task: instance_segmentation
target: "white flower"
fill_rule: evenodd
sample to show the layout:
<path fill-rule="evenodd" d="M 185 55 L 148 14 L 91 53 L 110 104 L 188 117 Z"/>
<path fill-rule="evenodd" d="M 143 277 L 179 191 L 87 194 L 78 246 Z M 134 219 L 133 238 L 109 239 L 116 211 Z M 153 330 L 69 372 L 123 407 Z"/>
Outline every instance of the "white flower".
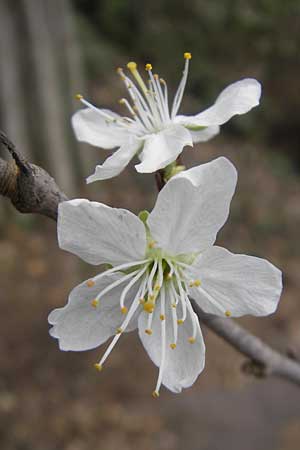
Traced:
<path fill-rule="evenodd" d="M 129 93 L 131 102 L 124 98 L 119 101 L 127 108 L 130 117 L 122 116 L 108 110 L 97 108 L 85 100 L 81 95 L 76 96 L 88 108 L 77 111 L 72 118 L 72 123 L 77 139 L 105 149 L 119 148 L 101 165 L 97 165 L 94 174 L 87 178 L 88 183 L 113 177 L 120 173 L 134 156 L 138 155 L 141 162 L 135 166 L 138 172 L 151 173 L 163 168 L 174 161 L 182 151 L 184 146 L 206 141 L 219 133 L 219 126 L 223 124 L 236 114 L 244 114 L 259 104 L 261 89 L 260 83 L 254 79 L 246 78 L 232 84 L 222 91 L 212 106 L 204 111 L 192 116 L 177 115 L 182 100 L 187 78 L 191 53 L 184 53 L 185 65 L 182 78 L 180 82 L 171 107 L 169 108 L 167 83 L 156 74 L 152 74 L 152 64 L 145 64 L 149 77 L 147 86 L 138 71 L 136 63 L 130 62 L 127 66 L 133 76 L 133 80 L 126 76 L 122 69 L 117 69 Z"/>
<path fill-rule="evenodd" d="M 185 171 L 171 179 L 160 192 L 155 207 L 149 215 L 144 211 L 139 218 L 127 210 L 111 208 L 103 204 L 81 199 L 64 202 L 59 207 L 58 236 L 60 247 L 74 253 L 91 264 L 109 263 L 113 267 L 75 287 L 66 306 L 55 310 L 49 316 L 49 323 L 53 325 L 51 335 L 58 339 L 61 350 L 80 351 L 95 348 L 114 335 L 113 339 L 96 367 L 100 370 L 122 333 L 138 328 L 140 338 L 151 359 L 160 368 L 154 396 L 158 396 L 161 383 L 175 393 L 193 384 L 204 367 L 205 348 L 198 320 L 189 300 L 190 295 L 205 312 L 223 316 L 238 317 L 245 314 L 261 316 L 275 312 L 282 288 L 281 272 L 266 260 L 250 256 L 233 254 L 219 246 L 213 246 L 217 233 L 228 217 L 230 202 L 236 186 L 237 176 L 235 167 L 224 157 Z"/>

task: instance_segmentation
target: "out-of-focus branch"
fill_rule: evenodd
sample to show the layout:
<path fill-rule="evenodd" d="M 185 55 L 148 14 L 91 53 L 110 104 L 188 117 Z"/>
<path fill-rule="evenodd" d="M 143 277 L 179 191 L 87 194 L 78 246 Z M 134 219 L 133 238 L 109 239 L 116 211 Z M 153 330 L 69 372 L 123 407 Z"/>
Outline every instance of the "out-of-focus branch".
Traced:
<path fill-rule="evenodd" d="M 287 380 L 296 384 L 300 385 L 300 363 L 274 350 L 257 337 L 251 334 L 231 319 L 219 317 L 205 313 L 193 302 L 194 309 L 200 321 L 206 325 L 211 330 L 226 341 L 238 351 L 250 359 L 242 366 L 244 372 L 249 373 L 259 378 L 263 378 L 269 376 L 276 376 Z"/>
<path fill-rule="evenodd" d="M 0 141 L 11 154 L 12 159 L 9 163 L 0 158 L 0 194 L 9 198 L 14 206 L 19 212 L 41 214 L 56 220 L 57 216 L 57 207 L 59 203 L 67 199 L 66 195 L 61 191 L 54 180 L 45 170 L 38 166 L 25 161 L 16 149 L 12 142 L 7 137 L 4 133 L 0 131 Z"/>
<path fill-rule="evenodd" d="M 56 220 L 58 206 L 60 202 L 67 200 L 66 196 L 59 188 L 52 177 L 42 168 L 24 160 L 4 133 L 0 132 L 0 141 L 12 155 L 13 160 L 9 163 L 0 158 L 0 194 L 9 198 L 18 211 L 25 213 L 38 213 Z M 275 376 L 285 379 L 296 384 L 300 385 L 300 366 L 299 362 L 272 349 L 258 338 L 247 331 L 230 319 L 218 317 L 204 313 L 195 303 L 194 308 L 201 322 L 249 359 L 243 367 L 245 371 L 258 377 Z M 163 185 L 161 174 L 158 183 Z"/>

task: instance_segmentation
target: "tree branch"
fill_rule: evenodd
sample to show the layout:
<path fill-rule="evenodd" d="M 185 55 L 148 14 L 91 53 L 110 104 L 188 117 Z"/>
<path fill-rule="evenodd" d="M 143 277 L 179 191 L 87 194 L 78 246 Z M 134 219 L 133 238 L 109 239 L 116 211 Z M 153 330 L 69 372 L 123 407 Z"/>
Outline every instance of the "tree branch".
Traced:
<path fill-rule="evenodd" d="M 55 181 L 45 170 L 38 166 L 27 162 L 17 151 L 13 144 L 4 133 L 0 131 L 0 141 L 10 153 L 13 159 L 11 162 L 7 162 L 0 158 L 0 194 L 9 198 L 16 209 L 22 213 L 32 213 L 44 215 L 55 220 L 57 219 L 57 207 L 60 202 L 67 200 L 67 196 L 60 190 Z"/>
<path fill-rule="evenodd" d="M 0 132 L 0 141 L 12 155 L 13 161 L 9 163 L 0 158 L 0 194 L 9 198 L 17 210 L 23 213 L 37 213 L 57 220 L 58 203 L 67 200 L 66 196 L 59 188 L 52 177 L 42 168 L 24 160 L 4 133 Z M 204 313 L 194 302 L 194 309 L 200 321 L 239 352 L 250 358 L 243 366 L 243 370 L 258 377 L 275 376 L 285 379 L 296 384 L 300 385 L 300 363 L 274 350 L 229 318 L 222 318 Z M 161 184 L 161 178 L 157 181 Z"/>

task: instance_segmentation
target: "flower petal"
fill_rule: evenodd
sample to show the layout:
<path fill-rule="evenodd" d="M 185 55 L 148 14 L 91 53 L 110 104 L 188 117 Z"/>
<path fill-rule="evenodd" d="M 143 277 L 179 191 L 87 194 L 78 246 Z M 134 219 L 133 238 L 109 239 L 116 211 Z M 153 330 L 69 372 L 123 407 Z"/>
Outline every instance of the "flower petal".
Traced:
<path fill-rule="evenodd" d="M 80 141 L 86 142 L 92 145 L 108 149 L 121 146 L 128 135 L 128 131 L 119 127 L 113 122 L 108 121 L 95 110 L 90 108 L 78 110 L 72 117 L 72 124 L 76 138 Z M 108 114 L 113 117 L 120 118 L 120 116 L 110 111 L 102 109 L 101 111 Z"/>
<path fill-rule="evenodd" d="M 223 316 L 227 310 L 233 317 L 237 317 L 247 314 L 258 316 L 262 316 L 270 314 L 276 310 L 280 297 L 282 289 L 282 275 L 280 270 L 266 260 L 260 258 L 232 253 L 225 249 L 220 247 L 215 246 L 200 255 L 192 265 L 192 271 L 195 278 L 201 280 L 201 286 L 198 288 L 191 288 L 190 293 L 197 303 L 205 312 Z"/>
<path fill-rule="evenodd" d="M 259 104 L 261 93 L 261 85 L 256 79 L 246 78 L 232 84 L 225 88 L 218 97 L 214 105 L 202 112 L 194 116 L 177 116 L 174 121 L 188 127 L 199 126 L 204 126 L 221 125 L 228 121 L 232 117 L 237 114 L 239 115 L 246 113 Z"/>
<path fill-rule="evenodd" d="M 135 215 L 128 211 L 123 209 L 112 208 L 103 204 L 95 202 L 91 202 L 85 199 L 77 199 L 65 202 L 59 204 L 58 217 L 58 240 L 61 248 L 75 254 L 91 264 L 97 264 L 108 263 L 114 266 L 123 263 L 144 259 L 146 246 L 146 238 L 144 225 Z"/>
<path fill-rule="evenodd" d="M 82 351 L 94 348 L 102 344 L 110 337 L 115 334 L 117 329 L 126 317 L 121 313 L 119 300 L 124 284 L 119 285 L 100 299 L 98 307 L 93 307 L 91 303 L 100 291 L 113 282 L 124 276 L 124 274 L 119 273 L 105 276 L 96 281 L 94 287 L 88 287 L 86 281 L 76 287 L 71 291 L 67 305 L 62 308 L 55 309 L 48 315 L 48 322 L 53 326 L 50 330 L 51 335 L 59 340 L 59 346 L 61 350 L 68 351 Z M 131 289 L 127 298 L 126 306 L 129 307 L 137 291 L 136 286 Z M 135 315 L 130 323 L 126 331 L 131 331 L 137 327 L 137 319 Z"/>
<path fill-rule="evenodd" d="M 166 357 L 162 382 L 167 388 L 173 392 L 177 393 L 181 392 L 182 388 L 186 388 L 192 385 L 204 368 L 205 362 L 205 347 L 197 316 L 195 315 L 197 329 L 196 340 L 192 345 L 188 340 L 192 333 L 192 322 L 189 315 L 184 323 L 178 327 L 178 337 L 176 349 L 171 349 L 170 345 L 173 341 L 172 315 L 170 303 L 167 297 L 166 314 Z M 159 302 L 153 314 L 153 320 L 152 324 L 153 334 L 149 335 L 144 332 L 147 326 L 148 313 L 142 312 L 139 317 L 138 322 L 139 336 L 149 356 L 155 365 L 159 367 L 161 362 L 162 343 L 161 334 L 161 321 L 159 315 Z"/>
<path fill-rule="evenodd" d="M 206 142 L 216 136 L 220 131 L 220 127 L 218 126 L 209 126 L 199 130 L 195 129 L 189 128 L 188 129 L 192 137 L 193 143 L 195 144 L 201 142 Z"/>
<path fill-rule="evenodd" d="M 102 165 L 97 165 L 94 174 L 88 177 L 87 183 L 95 182 L 93 181 L 108 179 L 118 175 L 127 165 L 141 147 L 141 141 L 139 141 L 133 136 L 126 139 L 128 140 L 121 147 L 108 158 L 105 161 Z"/>
<path fill-rule="evenodd" d="M 180 125 L 172 125 L 167 128 L 155 134 L 152 134 L 145 138 L 144 148 L 139 156 L 142 162 L 134 167 L 138 172 L 149 173 L 154 172 L 165 167 L 172 162 L 175 161 L 178 156 L 182 151 L 184 146 L 188 145 L 193 146 L 191 135 L 189 131 Z"/>
<path fill-rule="evenodd" d="M 202 251 L 214 243 L 217 233 L 227 219 L 229 212 L 230 202 L 234 192 L 237 180 L 237 171 L 228 159 L 221 157 L 213 161 L 182 172 L 170 180 L 159 193 L 155 206 L 148 218 L 148 223 L 153 238 L 161 248 L 172 255 L 177 255 L 183 253 L 192 253 Z"/>

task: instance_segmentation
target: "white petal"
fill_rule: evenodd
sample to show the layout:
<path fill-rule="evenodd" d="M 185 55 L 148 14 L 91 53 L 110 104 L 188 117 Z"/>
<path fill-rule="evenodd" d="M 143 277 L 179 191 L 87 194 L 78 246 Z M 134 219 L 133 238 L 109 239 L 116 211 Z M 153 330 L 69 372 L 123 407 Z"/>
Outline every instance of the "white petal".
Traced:
<path fill-rule="evenodd" d="M 192 334 L 192 322 L 189 315 L 184 323 L 178 327 L 178 334 L 177 347 L 171 350 L 170 345 L 173 341 L 172 319 L 170 302 L 167 301 L 166 310 L 166 355 L 165 366 L 162 383 L 171 391 L 177 393 L 181 392 L 182 388 L 190 387 L 195 381 L 204 368 L 205 362 L 205 347 L 197 316 L 195 315 L 197 326 L 196 342 L 192 344 L 187 340 Z M 138 320 L 139 336 L 150 358 L 156 366 L 160 367 L 162 346 L 161 337 L 161 321 L 159 315 L 160 304 L 158 303 L 153 315 L 153 320 L 152 324 L 153 334 L 149 335 L 144 332 L 147 326 L 148 313 L 144 312 L 141 313 Z"/>
<path fill-rule="evenodd" d="M 182 151 L 184 146 L 188 145 L 193 146 L 191 135 L 189 131 L 180 125 L 172 125 L 167 128 L 155 134 L 152 134 L 146 137 L 143 150 L 139 156 L 142 162 L 135 166 L 138 172 L 147 173 L 154 172 L 165 167 L 172 162 L 175 161 L 178 156 Z"/>
<path fill-rule="evenodd" d="M 232 117 L 237 114 L 239 115 L 246 113 L 259 104 L 261 93 L 261 85 L 256 79 L 246 78 L 232 84 L 225 88 L 218 97 L 214 105 L 202 112 L 194 116 L 177 116 L 174 121 L 188 127 L 199 126 L 204 126 L 221 125 L 228 121 Z"/>
<path fill-rule="evenodd" d="M 127 165 L 141 147 L 141 142 L 137 140 L 133 135 L 127 139 L 126 143 L 122 145 L 119 149 L 108 158 L 105 161 L 102 165 L 97 165 L 94 174 L 88 177 L 87 183 L 95 182 L 93 181 L 108 179 L 118 175 Z"/>
<path fill-rule="evenodd" d="M 108 149 L 121 146 L 123 142 L 127 139 L 128 131 L 121 128 L 114 123 L 107 120 L 96 111 L 90 108 L 86 108 L 78 111 L 72 116 L 72 125 L 77 139 L 80 141 L 86 142 L 92 145 Z M 120 116 L 110 111 L 102 109 L 102 111 L 117 118 L 120 118 Z"/>
<path fill-rule="evenodd" d="M 234 192 L 237 180 L 237 171 L 228 159 L 221 157 L 209 163 L 198 166 L 183 172 L 171 179 L 159 193 L 156 204 L 148 219 L 148 223 L 153 238 L 161 248 L 172 255 L 202 251 L 214 243 L 217 233 L 227 219 L 229 212 L 230 202 Z"/>
<path fill-rule="evenodd" d="M 224 316 L 224 312 L 229 311 L 233 317 L 237 317 L 247 314 L 258 316 L 262 316 L 270 314 L 276 310 L 280 297 L 282 289 L 282 275 L 280 270 L 266 260 L 260 258 L 238 254 L 234 254 L 223 248 L 215 246 L 200 255 L 193 265 L 194 278 L 201 280 L 201 286 L 190 290 L 191 296 L 205 312 Z"/>
<path fill-rule="evenodd" d="M 91 202 L 85 199 L 76 199 L 70 201 L 64 202 L 59 205 L 58 216 L 58 240 L 61 248 L 75 254 L 91 264 L 97 264 L 108 263 L 114 266 L 123 263 L 144 259 L 145 254 L 146 242 L 145 229 L 143 223 L 135 215 L 128 211 L 123 209 L 112 208 L 100 203 L 95 202 Z"/>
<path fill-rule="evenodd" d="M 201 142 L 206 142 L 208 141 L 217 135 L 220 131 L 220 127 L 218 126 L 209 126 L 211 127 L 206 127 L 200 130 L 193 129 L 189 128 L 188 129 L 192 137 L 193 143 L 195 144 Z"/>
<path fill-rule="evenodd" d="M 121 313 L 119 300 L 122 290 L 126 284 L 122 284 L 103 296 L 99 301 L 99 305 L 95 308 L 90 304 L 101 290 L 124 275 L 119 273 L 118 274 L 108 275 L 98 280 L 94 287 L 88 287 L 85 282 L 77 286 L 71 291 L 67 305 L 65 307 L 56 309 L 51 312 L 48 318 L 48 322 L 53 326 L 50 330 L 51 335 L 59 340 L 59 346 L 61 350 L 82 351 L 94 348 L 102 344 L 110 337 L 115 334 L 117 329 L 125 319 L 125 315 Z M 137 291 L 137 285 L 130 290 L 126 303 L 129 310 L 129 307 Z M 126 331 L 131 331 L 137 327 L 137 319 L 135 316 L 130 323 Z"/>

